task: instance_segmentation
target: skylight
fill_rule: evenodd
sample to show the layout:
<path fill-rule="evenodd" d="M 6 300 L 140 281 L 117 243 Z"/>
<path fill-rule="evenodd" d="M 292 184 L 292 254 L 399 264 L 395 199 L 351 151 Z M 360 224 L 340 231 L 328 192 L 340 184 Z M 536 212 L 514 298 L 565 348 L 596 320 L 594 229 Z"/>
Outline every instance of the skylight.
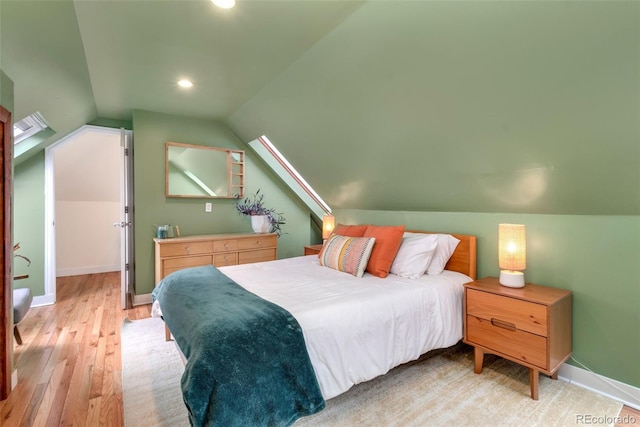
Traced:
<path fill-rule="evenodd" d="M 316 215 L 320 219 L 326 214 L 330 214 L 332 210 L 295 169 L 265 135 L 264 135 L 250 142 L 249 146 L 254 149 L 259 156 L 271 167 L 278 176 L 286 182 L 289 186 Z"/>
<path fill-rule="evenodd" d="M 14 144 L 17 144 L 30 137 L 49 127 L 42 116 L 39 112 L 36 112 L 15 123 L 13 127 L 14 137 Z"/>

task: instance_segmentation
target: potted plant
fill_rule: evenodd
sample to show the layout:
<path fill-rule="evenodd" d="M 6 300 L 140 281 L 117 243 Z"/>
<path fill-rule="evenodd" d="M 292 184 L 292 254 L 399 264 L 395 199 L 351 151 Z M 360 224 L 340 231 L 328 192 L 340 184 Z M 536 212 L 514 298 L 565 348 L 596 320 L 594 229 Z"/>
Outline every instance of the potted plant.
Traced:
<path fill-rule="evenodd" d="M 285 224 L 285 218 L 282 213 L 276 212 L 275 209 L 265 207 L 263 201 L 264 195 L 260 193 L 259 188 L 254 194 L 242 200 L 238 199 L 235 205 L 236 209 L 240 214 L 251 217 L 253 231 L 257 233 L 265 233 L 269 232 L 276 233 L 278 237 L 282 234 L 281 225 Z"/>

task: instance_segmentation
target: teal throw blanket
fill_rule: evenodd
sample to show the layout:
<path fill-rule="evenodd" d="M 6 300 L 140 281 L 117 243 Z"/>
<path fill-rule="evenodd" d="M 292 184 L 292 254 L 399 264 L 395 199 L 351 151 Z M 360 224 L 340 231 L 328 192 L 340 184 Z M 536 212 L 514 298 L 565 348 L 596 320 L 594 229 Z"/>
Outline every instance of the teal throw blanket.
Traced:
<path fill-rule="evenodd" d="M 295 318 L 286 310 L 247 291 L 213 266 L 206 266 L 180 270 L 165 277 L 151 294 L 159 301 L 165 321 L 187 359 L 187 363 L 181 382 L 184 401 L 188 409 L 191 423 L 195 426 L 288 426 L 300 417 L 318 412 L 325 406 L 306 348 L 301 328 Z"/>

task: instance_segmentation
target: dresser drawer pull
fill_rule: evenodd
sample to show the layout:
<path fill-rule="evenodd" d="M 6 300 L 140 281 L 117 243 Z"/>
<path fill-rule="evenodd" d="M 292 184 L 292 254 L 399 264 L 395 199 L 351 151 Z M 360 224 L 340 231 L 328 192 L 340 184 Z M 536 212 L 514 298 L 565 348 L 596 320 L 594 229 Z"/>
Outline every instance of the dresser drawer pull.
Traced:
<path fill-rule="evenodd" d="M 491 324 L 494 326 L 509 330 L 510 331 L 514 331 L 516 330 L 516 326 L 512 323 L 506 322 L 498 319 L 492 318 L 491 319 Z"/>

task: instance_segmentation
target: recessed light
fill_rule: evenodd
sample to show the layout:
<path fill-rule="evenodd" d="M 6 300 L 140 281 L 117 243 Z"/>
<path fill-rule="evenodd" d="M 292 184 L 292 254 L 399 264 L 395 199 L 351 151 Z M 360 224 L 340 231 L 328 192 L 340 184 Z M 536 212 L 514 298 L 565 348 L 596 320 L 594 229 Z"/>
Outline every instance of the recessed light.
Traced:
<path fill-rule="evenodd" d="M 233 8 L 235 5 L 235 0 L 212 0 L 213 3 L 217 6 L 221 8 L 228 9 Z"/>
<path fill-rule="evenodd" d="M 182 79 L 178 81 L 178 85 L 181 87 L 186 88 L 190 88 L 194 85 L 193 84 L 190 80 L 186 79 Z"/>

